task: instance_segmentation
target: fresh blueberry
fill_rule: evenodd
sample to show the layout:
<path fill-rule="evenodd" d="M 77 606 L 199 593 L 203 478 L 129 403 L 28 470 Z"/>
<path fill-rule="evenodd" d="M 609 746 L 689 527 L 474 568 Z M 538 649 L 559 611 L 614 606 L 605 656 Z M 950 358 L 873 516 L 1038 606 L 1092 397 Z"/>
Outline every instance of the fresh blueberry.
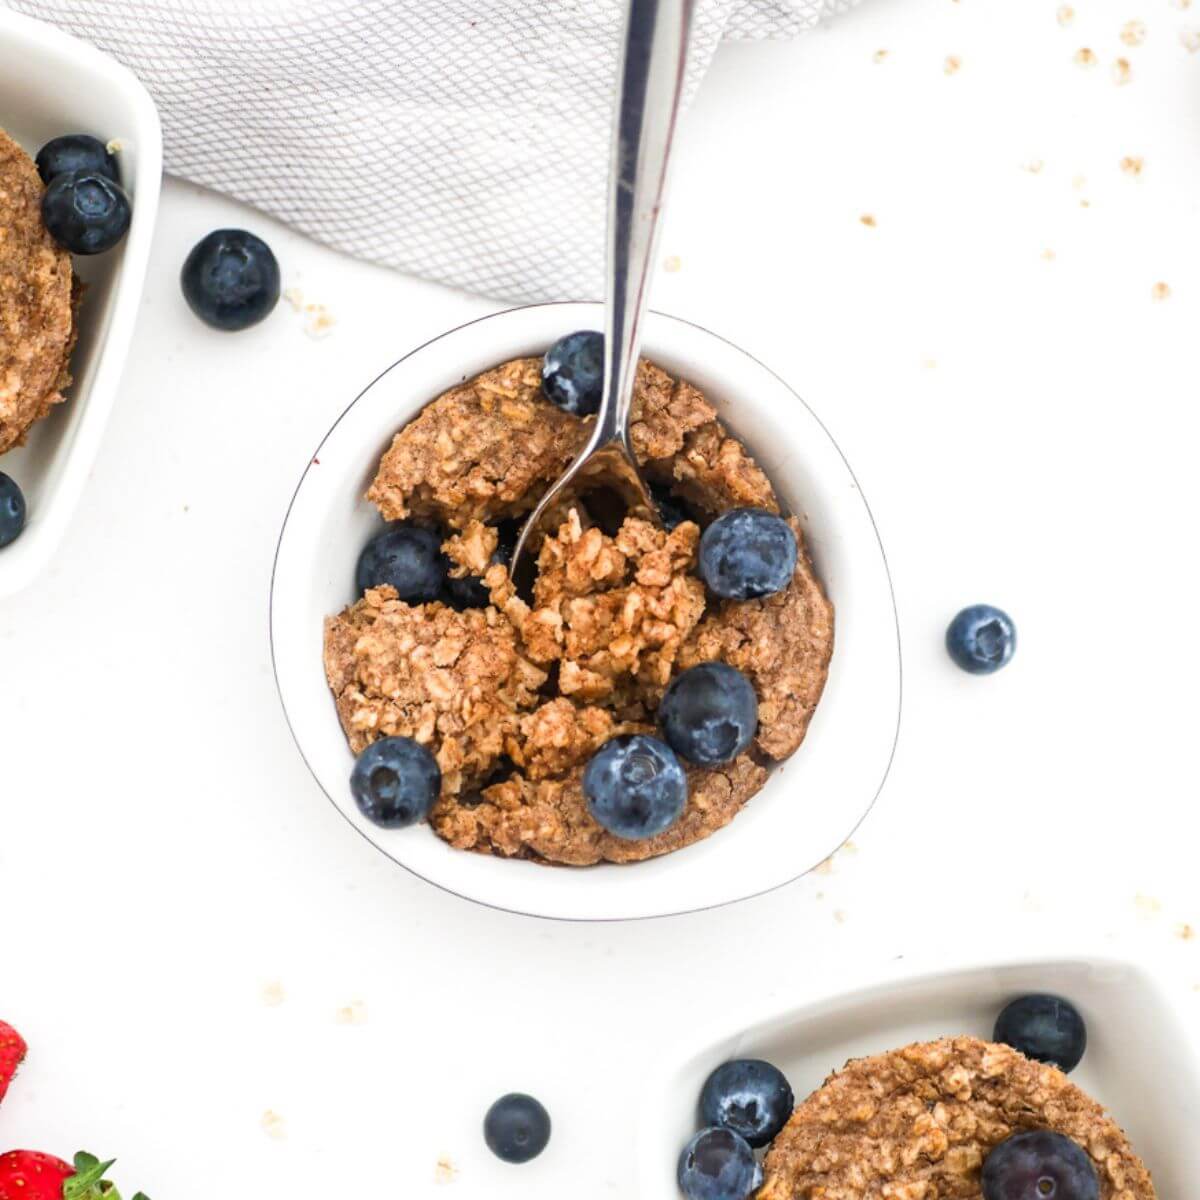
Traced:
<path fill-rule="evenodd" d="M 376 824 L 389 830 L 413 825 L 427 816 L 440 791 L 441 773 L 433 754 L 424 746 L 408 737 L 385 737 L 369 745 L 359 754 L 351 775 L 351 789 L 361 813 Z"/>
<path fill-rule="evenodd" d="M 43 182 L 49 184 L 57 176 L 75 171 L 86 171 L 97 172 L 118 183 L 120 178 L 116 160 L 103 142 L 93 136 L 85 134 L 70 134 L 54 138 L 45 144 L 36 156 L 36 167 Z"/>
<path fill-rule="evenodd" d="M 667 689 L 658 709 L 658 719 L 667 742 L 678 755 L 693 763 L 709 766 L 730 762 L 748 748 L 756 732 L 758 716 L 757 698 L 752 684 L 739 670 L 720 662 L 706 662 L 684 671 L 675 678 Z"/>
<path fill-rule="evenodd" d="M 19 485 L 8 475 L 0 472 L 0 548 L 8 545 L 17 539 L 25 527 L 26 515 L 26 503 Z"/>
<path fill-rule="evenodd" d="M 590 759 L 583 774 L 582 787 L 589 811 L 601 826 L 616 837 L 632 840 L 647 838 L 664 831 L 678 820 L 687 803 L 687 780 L 683 769 L 672 749 L 656 738 L 641 734 L 625 734 L 610 739 Z"/>
<path fill-rule="evenodd" d="M 1076 1067 L 1083 1057 L 1087 1042 L 1086 1026 L 1080 1013 L 1070 1002 L 1052 995 L 1032 994 L 1013 1000 L 1000 1013 L 994 1028 L 994 1041 L 1008 1045 L 1030 1058 L 1040 1062 L 1053 1064 L 1068 1073 Z"/>
<path fill-rule="evenodd" d="M 434 531 L 404 522 L 397 522 L 387 527 L 368 542 L 359 557 L 356 572 L 356 585 L 360 595 L 369 588 L 385 585 L 393 586 L 400 599 L 411 604 L 427 603 L 440 598 L 447 578 L 448 561 L 441 550 L 442 538 Z"/>
<path fill-rule="evenodd" d="M 699 573 L 713 594 L 726 599 L 743 600 L 765 597 L 783 590 L 791 581 L 796 565 L 798 552 L 796 538 L 790 526 L 780 517 L 758 508 L 738 508 L 726 512 L 710 524 L 701 537 L 699 552 Z"/>
<path fill-rule="evenodd" d="M 504 1162 L 522 1164 L 538 1156 L 546 1147 L 550 1139 L 551 1125 L 549 1114 L 542 1104 L 531 1096 L 519 1093 L 512 1093 L 503 1096 L 492 1104 L 485 1116 L 483 1129 L 485 1140 L 490 1150 Z"/>
<path fill-rule="evenodd" d="M 280 270 L 275 256 L 268 245 L 254 234 L 238 229 L 219 229 L 202 238 L 187 256 L 181 272 L 181 286 L 186 300 L 194 313 L 209 326 L 224 331 L 240 331 L 261 322 L 276 307 L 280 294 Z"/>
<path fill-rule="evenodd" d="M 707 1128 L 698 1133 L 686 1146 L 680 1158 L 677 1175 L 679 1186 L 688 1200 L 748 1200 L 762 1185 L 762 1171 L 748 1143 L 737 1133 L 725 1128 Z"/>
<path fill-rule="evenodd" d="M 700 1103 L 702 1120 L 708 1125 L 732 1130 L 754 1148 L 761 1148 L 773 1140 L 787 1122 L 794 1105 L 793 1093 L 784 1075 L 770 1063 L 755 1059 L 740 1059 L 724 1063 L 711 1073 L 702 1090 Z"/>
<path fill-rule="evenodd" d="M 545 353 L 542 370 L 543 392 L 550 401 L 566 412 L 581 417 L 596 413 L 599 407 L 603 384 L 604 339 L 602 333 L 591 331 L 579 331 L 561 338 Z"/>
<path fill-rule="evenodd" d="M 650 485 L 650 491 L 658 510 L 664 529 L 669 532 L 674 530 L 683 522 L 691 519 L 683 505 L 666 486 L 658 485 Z"/>
<path fill-rule="evenodd" d="M 1003 611 L 990 605 L 978 604 L 961 610 L 948 627 L 946 635 L 946 648 L 954 662 L 965 671 L 976 674 L 987 674 L 998 670 L 1007 664 L 1013 656 L 1016 644 L 1016 630 L 1011 618 Z"/>
<path fill-rule="evenodd" d="M 42 221 L 53 239 L 67 250 L 77 255 L 95 255 L 111 249 L 125 236 L 131 221 L 130 202 L 121 185 L 105 174 L 94 170 L 79 170 L 55 176 L 42 197 Z"/>
<path fill-rule="evenodd" d="M 1046 1130 L 1028 1130 L 1014 1134 L 993 1148 L 984 1161 L 981 1184 L 984 1200 L 1099 1200 L 1100 1188 L 1095 1169 L 1089 1156 L 1077 1143 L 1058 1133 Z"/>
<path fill-rule="evenodd" d="M 481 576 L 467 576 L 462 578 L 447 577 L 445 586 L 447 603 L 457 610 L 486 607 L 490 602 L 490 594 Z M 498 540 L 497 546 L 490 559 L 490 564 L 510 565 L 521 525 L 512 521 L 503 521 L 497 527 Z"/>

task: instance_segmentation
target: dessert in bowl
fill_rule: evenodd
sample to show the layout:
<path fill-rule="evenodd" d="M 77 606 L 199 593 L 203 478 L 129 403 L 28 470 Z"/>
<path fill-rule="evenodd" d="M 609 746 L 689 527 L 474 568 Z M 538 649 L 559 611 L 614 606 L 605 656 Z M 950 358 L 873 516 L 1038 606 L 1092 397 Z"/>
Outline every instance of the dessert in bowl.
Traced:
<path fill-rule="evenodd" d="M 779 379 L 734 346 L 684 322 L 654 315 L 647 325 L 634 439 L 668 506 L 682 506 L 665 530 L 619 517 L 607 530 L 587 510 L 567 512 L 541 553 L 532 601 L 517 595 L 496 555 L 497 543 L 574 456 L 583 423 L 541 397 L 541 354 L 566 333 L 598 324 L 599 305 L 544 305 L 485 318 L 428 343 L 379 377 L 346 411 L 312 457 L 284 524 L 272 587 L 272 644 L 281 696 L 300 749 L 331 800 L 380 848 L 419 874 L 472 899 L 539 915 L 585 918 L 634 917 L 705 907 L 762 891 L 802 874 L 838 846 L 870 806 L 889 764 L 900 704 L 895 610 L 878 537 L 852 475 L 823 427 Z M 623 736 L 660 738 L 657 705 L 680 672 L 716 660 L 752 681 L 759 710 L 753 742 L 719 765 L 686 764 L 686 803 L 654 837 L 629 837 L 598 822 L 582 775 L 600 749 Z M 785 585 L 771 594 L 721 600 L 697 575 L 700 533 L 724 510 L 782 511 L 796 546 Z M 394 737 L 420 742 L 436 761 L 441 785 L 426 828 L 380 829 L 356 804 L 349 785 L 357 753 Z M 458 597 L 413 591 L 407 599 L 361 575 L 359 556 L 386 519 L 431 529 Z M 546 870 L 544 863 L 589 866 L 588 870 Z"/>

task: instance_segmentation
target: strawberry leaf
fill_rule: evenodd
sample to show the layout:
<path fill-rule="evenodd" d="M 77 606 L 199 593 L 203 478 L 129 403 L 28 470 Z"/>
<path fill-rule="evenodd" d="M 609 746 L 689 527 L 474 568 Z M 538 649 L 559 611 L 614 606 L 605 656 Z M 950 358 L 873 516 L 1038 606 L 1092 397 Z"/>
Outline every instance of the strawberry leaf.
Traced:
<path fill-rule="evenodd" d="M 110 1182 L 103 1180 L 103 1176 L 116 1160 L 101 1162 L 94 1156 L 86 1152 L 79 1152 L 73 1160 L 77 1172 L 64 1181 L 62 1191 L 63 1200 L 93 1200 L 97 1197 L 104 1197 L 108 1200 L 121 1200 Z"/>

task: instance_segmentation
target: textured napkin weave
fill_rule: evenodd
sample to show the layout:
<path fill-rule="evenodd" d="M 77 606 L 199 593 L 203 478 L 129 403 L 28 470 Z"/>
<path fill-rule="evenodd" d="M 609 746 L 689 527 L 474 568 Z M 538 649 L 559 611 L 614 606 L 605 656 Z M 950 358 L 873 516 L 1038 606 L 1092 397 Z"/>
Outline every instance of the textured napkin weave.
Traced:
<path fill-rule="evenodd" d="M 477 292 L 517 300 L 596 298 L 601 294 L 609 133 L 624 4 L 621 0 L 0 0 L 18 11 L 52 21 L 107 51 L 130 67 L 153 94 L 163 121 L 167 171 L 239 198 L 350 254 Z M 690 63 L 689 91 L 694 91 L 722 37 L 767 38 L 796 35 L 854 0 L 700 0 Z"/>

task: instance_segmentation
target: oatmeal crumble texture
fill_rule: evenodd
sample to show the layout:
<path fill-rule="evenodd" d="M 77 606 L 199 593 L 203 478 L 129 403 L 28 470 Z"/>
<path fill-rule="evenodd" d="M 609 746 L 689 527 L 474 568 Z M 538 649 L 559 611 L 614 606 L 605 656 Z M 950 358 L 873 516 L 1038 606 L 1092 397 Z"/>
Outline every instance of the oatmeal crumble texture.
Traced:
<path fill-rule="evenodd" d="M 41 202 L 44 189 L 31 158 L 0 129 L 0 454 L 23 443 L 30 427 L 63 400 L 62 390 L 71 382 L 67 362 L 76 337 L 75 317 L 80 291 L 74 282 L 70 256 L 52 241 L 41 220 Z"/>
<path fill-rule="evenodd" d="M 630 516 L 610 535 L 594 522 L 584 503 L 563 510 L 557 531 L 540 545 L 531 603 L 516 593 L 505 567 L 491 562 L 499 538 L 492 522 L 527 512 L 581 446 L 586 426 L 543 400 L 539 359 L 505 363 L 439 396 L 395 436 L 368 494 L 386 518 L 434 521 L 450 531 L 443 545 L 452 577 L 481 576 L 492 603 L 460 613 L 440 603 L 407 606 L 390 587 L 376 588 L 325 624 L 325 668 L 342 723 L 355 754 L 382 735 L 410 736 L 433 750 L 443 773 L 442 793 L 429 818 L 435 832 L 456 848 L 572 865 L 639 860 L 680 848 L 725 826 L 766 780 L 766 763 L 791 754 L 801 743 L 825 681 L 833 640 L 833 615 L 804 552 L 800 524 L 791 520 L 801 548 L 792 583 L 775 597 L 741 603 L 710 601 L 695 571 L 701 525 L 688 519 L 669 532 Z M 582 770 L 593 753 L 613 735 L 653 730 L 658 702 L 675 672 L 715 658 L 745 671 L 759 696 L 760 727 L 754 751 L 721 768 L 689 769 L 689 803 L 680 822 L 655 838 L 629 842 L 609 835 L 589 816 L 582 791 Z M 701 520 L 742 504 L 779 511 L 772 484 L 697 389 L 645 361 L 639 365 L 631 437 L 646 474 L 684 499 Z"/>
<path fill-rule="evenodd" d="M 1155 1200 L 1151 1177 L 1112 1118 L 1056 1068 L 1030 1061 L 1011 1048 L 963 1036 L 920 1044 L 851 1062 L 799 1105 L 767 1153 L 762 1200 L 979 1200 L 981 1164 L 991 1149 L 1011 1134 L 1026 1129 L 1050 1129 L 1073 1139 L 1089 1154 L 1099 1179 L 1101 1200 Z"/>

